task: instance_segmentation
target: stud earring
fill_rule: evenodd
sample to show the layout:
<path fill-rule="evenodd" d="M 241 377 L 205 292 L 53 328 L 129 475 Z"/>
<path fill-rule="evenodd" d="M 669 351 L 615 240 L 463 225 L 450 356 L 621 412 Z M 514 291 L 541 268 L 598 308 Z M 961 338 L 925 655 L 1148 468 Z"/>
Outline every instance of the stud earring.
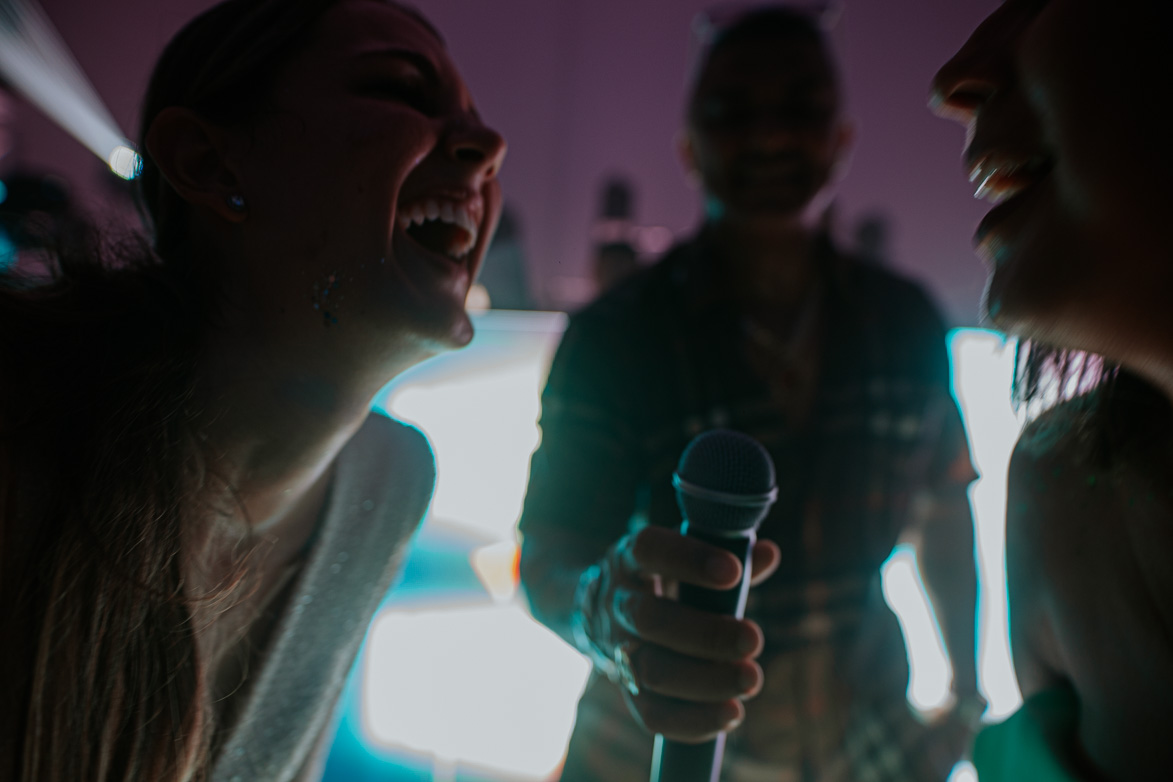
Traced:
<path fill-rule="evenodd" d="M 238 193 L 235 193 L 227 196 L 226 201 L 229 207 L 232 211 L 240 213 L 246 211 L 246 206 L 244 196 Z"/>

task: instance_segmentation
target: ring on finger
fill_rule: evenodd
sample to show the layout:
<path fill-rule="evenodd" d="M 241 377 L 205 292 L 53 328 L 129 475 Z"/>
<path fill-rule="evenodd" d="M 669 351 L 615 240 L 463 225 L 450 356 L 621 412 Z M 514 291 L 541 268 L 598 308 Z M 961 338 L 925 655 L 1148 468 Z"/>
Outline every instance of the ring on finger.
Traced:
<path fill-rule="evenodd" d="M 641 645 L 638 641 L 626 641 L 619 644 L 614 648 L 613 659 L 615 666 L 615 681 L 633 696 L 638 696 L 641 691 L 641 686 L 636 676 L 632 662 L 632 657 Z"/>

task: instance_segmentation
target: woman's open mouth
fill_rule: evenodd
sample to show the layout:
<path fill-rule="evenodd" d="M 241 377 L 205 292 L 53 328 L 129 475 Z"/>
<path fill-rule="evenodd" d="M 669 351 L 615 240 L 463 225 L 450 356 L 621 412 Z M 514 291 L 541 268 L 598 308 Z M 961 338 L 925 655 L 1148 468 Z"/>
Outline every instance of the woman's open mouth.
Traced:
<path fill-rule="evenodd" d="M 988 200 L 996 205 L 1008 200 L 1045 177 L 1053 167 L 1053 160 L 1047 156 L 1039 155 L 1027 159 L 1015 160 L 1004 158 L 986 157 L 973 166 L 970 172 L 970 181 L 978 183 L 975 198 Z"/>
<path fill-rule="evenodd" d="M 980 223 L 974 237 L 974 244 L 980 247 L 992 229 L 1024 202 L 1035 187 L 1049 176 L 1054 166 L 1054 160 L 1050 156 L 1040 155 L 1022 158 L 1014 158 L 997 155 L 990 155 L 982 158 L 970 170 L 970 180 L 977 183 L 975 198 L 988 200 L 995 206 Z"/>
<path fill-rule="evenodd" d="M 483 215 L 483 203 L 479 197 L 456 199 L 440 196 L 429 196 L 401 205 L 397 209 L 397 223 L 412 240 L 428 251 L 448 258 L 455 262 L 462 263 L 477 244 L 479 228 Z"/>

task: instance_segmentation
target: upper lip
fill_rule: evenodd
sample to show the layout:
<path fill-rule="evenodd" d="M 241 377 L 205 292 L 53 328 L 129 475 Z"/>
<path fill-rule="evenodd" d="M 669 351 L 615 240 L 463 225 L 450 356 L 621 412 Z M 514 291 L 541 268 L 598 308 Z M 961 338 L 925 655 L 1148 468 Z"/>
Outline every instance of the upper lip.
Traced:
<path fill-rule="evenodd" d="M 397 206 L 397 221 L 400 228 L 406 230 L 413 224 L 421 224 L 428 220 L 438 220 L 458 226 L 468 232 L 468 237 L 457 250 L 456 257 L 462 257 L 476 247 L 480 236 L 485 211 L 484 200 L 479 193 L 466 189 L 442 189 L 401 198 Z"/>
<path fill-rule="evenodd" d="M 1027 153 L 1012 153 L 1001 149 L 967 154 L 967 164 L 970 181 L 977 184 L 975 198 L 985 198 L 995 204 L 1005 201 L 1041 179 L 1050 171 L 1054 160 L 1043 152 Z"/>

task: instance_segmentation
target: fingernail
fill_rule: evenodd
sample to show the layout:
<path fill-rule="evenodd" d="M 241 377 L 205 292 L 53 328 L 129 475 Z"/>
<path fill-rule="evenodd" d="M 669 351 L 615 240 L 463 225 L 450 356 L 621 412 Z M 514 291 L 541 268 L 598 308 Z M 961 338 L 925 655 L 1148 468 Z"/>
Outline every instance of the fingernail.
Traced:
<path fill-rule="evenodd" d="M 736 577 L 736 567 L 728 557 L 720 556 L 714 556 L 709 558 L 706 567 L 708 575 L 716 581 L 727 582 Z"/>
<path fill-rule="evenodd" d="M 745 655 L 751 654 L 758 650 L 759 643 L 759 639 L 757 634 L 749 630 L 744 630 L 740 635 L 738 641 L 738 648 L 741 653 Z"/>
<path fill-rule="evenodd" d="M 760 675 L 756 664 L 743 668 L 740 677 L 740 685 L 743 693 L 748 694 L 757 688 L 760 680 Z"/>

